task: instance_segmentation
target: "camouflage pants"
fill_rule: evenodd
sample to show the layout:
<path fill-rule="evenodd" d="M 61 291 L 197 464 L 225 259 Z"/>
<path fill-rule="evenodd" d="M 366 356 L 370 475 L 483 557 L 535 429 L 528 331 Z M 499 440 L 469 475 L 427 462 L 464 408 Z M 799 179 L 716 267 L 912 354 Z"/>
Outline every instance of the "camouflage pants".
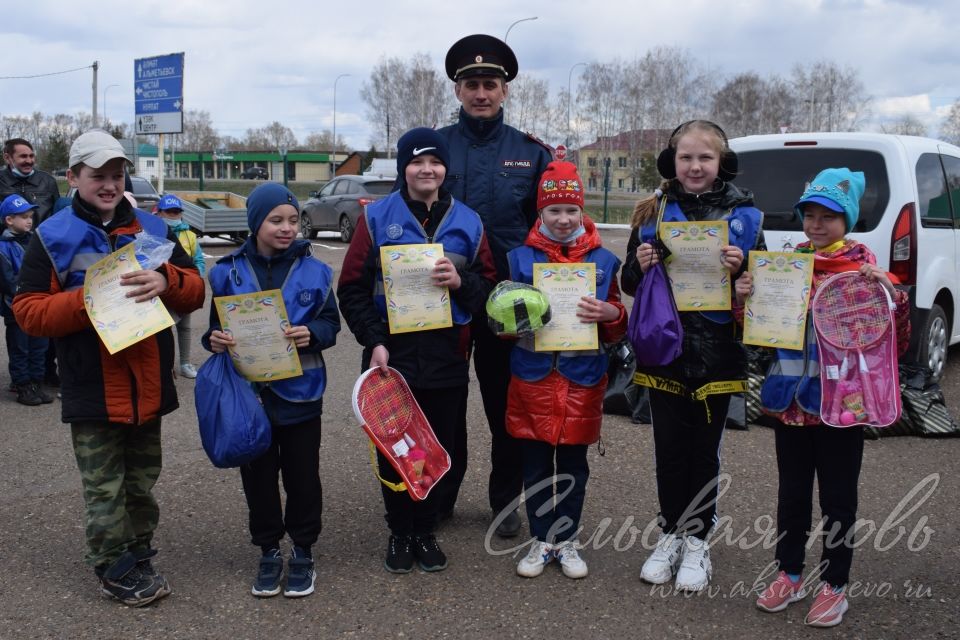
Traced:
<path fill-rule="evenodd" d="M 85 561 L 94 567 L 110 565 L 126 551 L 149 548 L 159 517 L 159 509 L 152 492 L 162 467 L 160 423 L 158 419 L 140 426 L 133 426 L 98 422 L 76 423 L 71 425 L 73 447 L 82 480 L 85 504 L 85 530 L 88 548 Z"/>

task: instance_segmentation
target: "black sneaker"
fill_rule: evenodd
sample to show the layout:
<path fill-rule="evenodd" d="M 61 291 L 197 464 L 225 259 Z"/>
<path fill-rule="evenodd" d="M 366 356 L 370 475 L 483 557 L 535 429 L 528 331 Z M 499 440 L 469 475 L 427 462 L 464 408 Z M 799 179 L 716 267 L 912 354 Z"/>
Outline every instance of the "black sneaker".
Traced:
<path fill-rule="evenodd" d="M 43 404 L 43 400 L 38 396 L 36 387 L 31 383 L 26 383 L 18 386 L 18 393 L 16 401 L 21 404 L 29 406 L 36 406 Z"/>
<path fill-rule="evenodd" d="M 43 404 L 48 404 L 54 401 L 53 397 L 45 393 L 40 382 L 32 382 L 36 394 Z"/>
<path fill-rule="evenodd" d="M 129 606 L 136 607 L 147 605 L 160 597 L 161 584 L 157 582 L 150 575 L 145 575 L 140 571 L 136 557 L 129 550 L 110 566 L 105 568 L 99 567 L 95 570 L 100 581 L 101 590 L 104 595 L 115 599 Z"/>
<path fill-rule="evenodd" d="M 259 562 L 258 574 L 251 590 L 252 595 L 259 597 L 270 597 L 278 595 L 281 591 L 281 584 L 283 573 L 283 558 L 279 549 L 275 548 L 264 553 Z"/>
<path fill-rule="evenodd" d="M 294 546 L 292 555 L 288 561 L 288 568 L 287 583 L 283 595 L 290 598 L 308 596 L 314 592 L 315 576 L 314 563 L 309 550 L 298 546 Z"/>
<path fill-rule="evenodd" d="M 434 534 L 427 534 L 425 535 L 418 535 L 413 537 L 413 552 L 421 569 L 428 572 L 437 571 L 441 571 L 447 567 L 447 559 L 445 555 L 438 545 Z"/>
<path fill-rule="evenodd" d="M 408 573 L 413 570 L 414 560 L 414 553 L 412 547 L 412 540 L 410 536 L 404 536 L 390 535 L 386 557 L 384 561 L 384 566 L 386 570 L 392 573 Z"/>
<path fill-rule="evenodd" d="M 498 537 L 503 538 L 512 538 L 517 536 L 520 532 L 522 523 L 519 515 L 516 509 L 505 516 L 496 527 L 495 532 Z M 493 517 L 495 521 L 498 518 L 501 512 L 494 512 Z"/>
<path fill-rule="evenodd" d="M 158 592 L 158 598 L 164 597 L 172 592 L 168 582 L 164 576 L 156 570 L 152 563 L 151 559 L 157 555 L 157 551 L 153 549 L 148 548 L 131 551 L 137 560 L 137 567 L 143 575 L 151 577 L 156 582 L 160 584 L 160 588 Z"/>

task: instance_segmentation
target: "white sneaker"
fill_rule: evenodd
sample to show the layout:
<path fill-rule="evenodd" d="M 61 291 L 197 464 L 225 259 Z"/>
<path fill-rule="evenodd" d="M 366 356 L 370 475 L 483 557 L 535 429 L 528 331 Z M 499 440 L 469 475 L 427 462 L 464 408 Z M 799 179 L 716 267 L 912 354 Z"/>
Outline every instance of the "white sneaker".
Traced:
<path fill-rule="evenodd" d="M 197 376 L 197 370 L 195 366 L 190 363 L 185 363 L 180 365 L 180 373 L 182 377 L 190 379 L 195 379 Z"/>
<path fill-rule="evenodd" d="M 516 570 L 517 574 L 523 577 L 531 578 L 539 576 L 543 572 L 545 565 L 549 563 L 554 557 L 553 547 L 548 543 L 540 541 L 534 541 L 528 553 L 518 564 Z"/>
<path fill-rule="evenodd" d="M 579 579 L 587 576 L 588 572 L 588 568 L 586 562 L 581 558 L 577 549 L 577 543 L 574 541 L 566 541 L 557 545 L 555 554 L 559 561 L 563 572 L 566 577 L 574 579 Z"/>
<path fill-rule="evenodd" d="M 641 579 L 652 584 L 663 584 L 671 580 L 676 572 L 681 559 L 681 552 L 683 548 L 683 539 L 672 533 L 668 534 L 661 533 L 656 546 L 654 550 L 644 563 L 641 572 Z"/>
<path fill-rule="evenodd" d="M 709 554 L 708 544 L 704 541 L 692 536 L 686 536 L 684 545 L 683 558 L 676 579 L 676 588 L 680 590 L 698 592 L 707 587 L 712 573 L 712 566 Z"/>

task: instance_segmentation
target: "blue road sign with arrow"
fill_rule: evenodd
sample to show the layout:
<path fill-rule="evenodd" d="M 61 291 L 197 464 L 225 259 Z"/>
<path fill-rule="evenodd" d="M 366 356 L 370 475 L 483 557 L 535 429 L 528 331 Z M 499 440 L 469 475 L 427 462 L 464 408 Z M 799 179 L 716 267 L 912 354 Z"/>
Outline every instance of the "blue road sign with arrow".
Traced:
<path fill-rule="evenodd" d="M 135 128 L 136 134 L 182 133 L 183 123 L 183 84 L 184 52 L 139 59 L 134 60 Z"/>

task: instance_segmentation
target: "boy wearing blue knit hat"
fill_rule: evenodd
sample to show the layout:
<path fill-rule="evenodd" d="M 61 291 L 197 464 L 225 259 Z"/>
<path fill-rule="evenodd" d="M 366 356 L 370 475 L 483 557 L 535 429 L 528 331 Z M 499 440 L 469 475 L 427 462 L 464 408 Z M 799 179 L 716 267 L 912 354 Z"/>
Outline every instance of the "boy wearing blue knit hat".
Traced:
<path fill-rule="evenodd" d="M 304 597 L 314 592 L 315 572 L 311 548 L 321 532 L 322 492 L 319 471 L 322 399 L 327 380 L 322 351 L 334 345 L 341 325 L 333 289 L 331 268 L 311 255 L 311 242 L 297 239 L 300 212 L 296 197 L 283 185 L 268 182 L 254 189 L 247 201 L 249 236 L 243 246 L 217 261 L 208 275 L 214 297 L 244 294 L 280 288 L 290 323 L 283 333 L 295 343 L 303 370 L 302 376 L 265 384 L 253 383 L 273 428 L 271 448 L 261 457 L 241 467 L 241 479 L 249 510 L 249 526 L 252 543 L 262 548 L 258 571 L 251 590 L 253 596 L 268 597 L 280 594 L 285 566 L 279 543 L 286 533 L 293 542 L 283 594 L 287 597 Z M 211 305 L 210 328 L 202 339 L 204 347 L 219 354 L 236 343 L 232 336 L 222 331 L 216 307 Z M 282 504 L 277 475 L 282 474 L 286 503 Z"/>
<path fill-rule="evenodd" d="M 840 428 L 827 425 L 820 419 L 821 389 L 816 343 L 810 326 L 803 351 L 778 349 L 760 391 L 763 411 L 776 420 L 774 429 L 778 470 L 777 545 L 774 559 L 779 573 L 755 602 L 765 612 L 778 612 L 804 599 L 814 585 L 815 595 L 804 622 L 812 627 L 838 626 L 849 607 L 847 588 L 853 556 L 859 475 L 863 456 L 864 433 L 862 424 Z M 839 270 L 856 270 L 884 286 L 896 304 L 895 318 L 898 356 L 905 352 L 909 341 L 909 300 L 905 291 L 895 289 L 885 271 L 876 265 L 875 255 L 864 245 L 845 236 L 855 228 L 859 214 L 859 201 L 865 191 L 865 174 L 844 168 L 832 168 L 821 171 L 806 187 L 794 209 L 803 219 L 803 230 L 809 241 L 798 244 L 796 251 L 815 254 L 811 301 L 819 287 Z M 812 521 L 813 480 L 816 476 L 825 534 L 821 562 L 804 576 L 805 551 Z M 745 271 L 736 282 L 738 320 L 742 320 L 742 306 L 752 287 L 752 275 Z"/>
<path fill-rule="evenodd" d="M 342 314 L 363 350 L 361 369 L 378 367 L 386 374 L 388 365 L 402 374 L 440 442 L 451 456 L 451 468 L 423 501 L 415 502 L 406 492 L 393 489 L 401 479 L 385 457 L 378 453 L 378 467 L 387 524 L 390 530 L 384 566 L 391 573 L 409 573 L 417 563 L 424 572 L 444 570 L 448 562 L 433 533 L 442 510 L 455 502 L 466 467 L 466 422 L 471 314 L 480 312 L 495 281 L 495 268 L 479 214 L 453 198 L 442 186 L 450 159 L 447 140 L 431 128 L 414 128 L 398 140 L 397 162 L 399 190 L 367 206 L 343 262 L 338 288 Z M 432 285 L 450 290 L 452 327 L 391 334 L 387 318 L 379 249 L 385 246 L 423 243 L 443 244 L 444 253 L 430 275 Z"/>

